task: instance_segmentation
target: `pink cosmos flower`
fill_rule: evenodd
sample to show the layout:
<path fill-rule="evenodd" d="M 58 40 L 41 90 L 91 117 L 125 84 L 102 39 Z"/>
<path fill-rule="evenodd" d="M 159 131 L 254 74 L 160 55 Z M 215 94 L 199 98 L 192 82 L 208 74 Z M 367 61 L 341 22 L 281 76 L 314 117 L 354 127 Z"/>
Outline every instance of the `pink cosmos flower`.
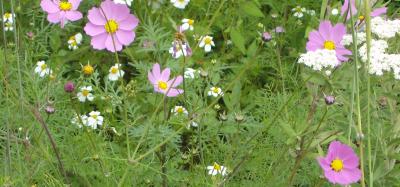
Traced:
<path fill-rule="evenodd" d="M 138 18 L 131 14 L 130 15 L 129 9 L 126 5 L 120 4 L 116 4 L 109 0 L 105 0 L 107 1 L 102 2 L 99 8 L 94 7 L 89 11 L 88 16 L 89 21 L 84 28 L 85 32 L 89 35 L 92 36 L 91 43 L 94 49 L 101 50 L 106 48 L 109 51 L 113 52 L 122 50 L 122 47 L 128 45 L 134 41 L 135 37 L 135 32 L 133 31 L 137 26 L 139 22 Z"/>
<path fill-rule="evenodd" d="M 160 66 L 157 62 L 155 65 L 154 63 L 152 70 L 148 72 L 148 77 L 149 81 L 153 84 L 155 93 L 156 92 L 162 93 L 164 94 L 168 97 L 175 97 L 184 92 L 182 89 L 176 89 L 177 86 L 181 84 L 183 80 L 183 76 L 179 76 L 170 80 L 169 81 L 170 74 L 170 70 L 169 68 L 165 68 L 161 73 L 160 68 Z"/>
<path fill-rule="evenodd" d="M 358 169 L 359 163 L 359 158 L 352 149 L 352 148 L 338 141 L 333 141 L 329 146 L 327 156 L 325 157 L 320 157 L 317 159 L 321 167 L 324 171 L 324 174 L 328 181 L 334 184 L 347 185 L 352 184 L 350 183 L 355 183 L 360 180 L 361 176 L 361 172 L 359 168 Z"/>
<path fill-rule="evenodd" d="M 318 49 L 323 49 L 334 50 L 336 51 L 336 55 L 339 61 L 346 61 L 349 59 L 344 55 L 351 55 L 352 53 L 351 51 L 346 49 L 341 43 L 343 37 L 346 33 L 346 27 L 341 23 L 337 24 L 333 27 L 330 21 L 322 21 L 319 26 L 319 30 L 317 31 L 312 31 L 309 35 L 308 41 L 306 47 L 308 52 L 309 51 L 314 51 Z"/>
<path fill-rule="evenodd" d="M 380 7 L 382 8 L 377 8 L 372 11 L 371 13 L 371 17 L 376 17 L 381 15 L 386 14 L 387 10 L 387 7 Z"/>
<path fill-rule="evenodd" d="M 81 1 L 82 0 L 42 0 L 40 5 L 43 10 L 48 13 L 48 14 L 47 18 L 50 23 L 59 23 L 60 21 L 61 28 L 64 28 L 65 23 L 67 23 L 67 21 L 76 21 L 82 18 L 82 13 L 78 11 L 77 10 Z"/>

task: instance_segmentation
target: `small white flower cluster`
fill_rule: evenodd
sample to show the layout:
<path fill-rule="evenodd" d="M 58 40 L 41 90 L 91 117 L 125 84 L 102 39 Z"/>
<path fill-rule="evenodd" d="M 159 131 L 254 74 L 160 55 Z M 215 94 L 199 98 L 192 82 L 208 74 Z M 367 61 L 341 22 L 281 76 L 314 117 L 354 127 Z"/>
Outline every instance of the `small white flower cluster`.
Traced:
<path fill-rule="evenodd" d="M 7 31 L 12 31 L 14 30 L 13 25 L 14 20 L 15 16 L 15 15 L 11 13 L 7 13 L 7 12 L 3 15 L 3 19 L 2 20 L 4 24 L 4 30 Z"/>
<path fill-rule="evenodd" d="M 82 40 L 82 34 L 80 33 L 78 33 L 74 35 L 69 38 L 68 43 L 68 48 L 71 50 L 75 50 L 79 48 L 77 47 L 81 44 Z"/>
<path fill-rule="evenodd" d="M 386 53 L 386 49 L 389 47 L 386 41 L 384 40 L 372 40 L 371 42 L 369 72 L 371 74 L 379 76 L 382 76 L 385 71 L 388 72 L 392 70 L 393 70 L 394 75 L 395 79 L 400 79 L 400 54 L 390 54 Z M 359 54 L 363 63 L 367 62 L 367 45 L 365 42 L 359 49 Z"/>
<path fill-rule="evenodd" d="M 375 18 L 371 19 L 371 32 L 375 34 L 381 39 L 388 39 L 393 37 L 397 34 L 395 33 L 400 33 L 400 20 L 385 20 L 384 18 L 380 17 L 373 17 Z"/>
<path fill-rule="evenodd" d="M 307 10 L 306 8 L 299 6 L 297 6 L 291 10 L 295 13 L 292 15 L 298 18 L 302 18 L 304 15 L 306 13 L 312 16 L 316 15 L 315 14 L 315 11 L 313 10 Z"/>
<path fill-rule="evenodd" d="M 342 38 L 341 44 L 345 46 L 348 46 L 353 43 L 353 41 L 352 34 L 346 34 L 345 36 L 344 34 L 343 40 Z M 357 35 L 357 44 L 360 44 L 366 41 L 366 33 L 364 32 L 358 32 Z"/>
<path fill-rule="evenodd" d="M 170 1 L 173 5 L 174 6 L 179 9 L 185 9 L 185 8 L 188 4 L 190 1 L 191 0 L 170 0 Z"/>
<path fill-rule="evenodd" d="M 76 114 L 74 118 L 72 118 L 71 123 L 78 126 L 80 128 L 82 128 L 82 124 L 93 129 L 97 129 L 100 126 L 102 126 L 104 119 L 100 112 L 98 111 L 93 111 L 86 115 L 80 115 L 80 120 L 79 118 Z"/>
<path fill-rule="evenodd" d="M 304 64 L 309 67 L 313 69 L 313 70 L 320 71 L 324 69 L 329 69 L 334 68 L 339 65 L 340 65 L 340 61 L 337 59 L 335 50 L 319 49 L 315 51 L 308 51 L 307 53 L 301 54 L 298 63 Z"/>

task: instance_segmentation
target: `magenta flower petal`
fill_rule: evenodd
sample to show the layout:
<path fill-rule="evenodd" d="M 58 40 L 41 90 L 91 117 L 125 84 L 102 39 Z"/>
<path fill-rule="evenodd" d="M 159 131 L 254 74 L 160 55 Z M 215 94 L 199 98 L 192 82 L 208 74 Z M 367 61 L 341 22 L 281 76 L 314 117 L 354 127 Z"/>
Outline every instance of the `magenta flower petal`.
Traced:
<path fill-rule="evenodd" d="M 351 14 L 353 15 L 350 15 L 349 4 L 349 0 L 345 0 L 342 6 L 341 11 L 341 16 L 342 16 L 347 13 L 347 15 L 346 19 L 350 19 L 350 17 L 355 15 L 357 14 L 356 3 L 355 5 L 355 0 L 350 0 L 351 8 Z"/>
<path fill-rule="evenodd" d="M 153 74 L 149 71 L 148 74 L 148 78 L 149 80 L 153 85 L 156 84 L 157 81 L 156 80 Z"/>
<path fill-rule="evenodd" d="M 175 87 L 179 85 L 183 82 L 183 77 L 181 76 L 179 76 L 175 78 L 168 81 L 168 85 L 172 85 L 170 86 Z"/>
<path fill-rule="evenodd" d="M 156 64 L 154 64 L 152 68 L 152 72 L 155 77 L 159 77 L 160 75 L 161 69 L 160 71 L 160 66 L 157 62 Z"/>
<path fill-rule="evenodd" d="M 107 36 L 109 37 L 107 37 L 105 45 L 107 49 L 108 50 L 112 52 L 118 51 L 122 50 L 122 45 L 115 36 L 109 35 Z"/>
<path fill-rule="evenodd" d="M 330 22 L 328 21 L 322 21 L 320 24 L 319 28 L 319 32 L 323 39 L 327 40 L 331 40 L 332 39 L 331 36 L 332 26 Z"/>
<path fill-rule="evenodd" d="M 161 77 L 160 75 L 161 80 L 167 80 L 165 81 L 169 80 L 170 74 L 170 68 L 168 68 L 164 69 L 161 73 Z"/>
<path fill-rule="evenodd" d="M 54 13 L 49 13 L 47 17 L 48 21 L 51 23 L 59 23 L 61 18 L 60 17 L 60 13 L 58 12 Z"/>
<path fill-rule="evenodd" d="M 131 31 L 135 28 L 136 28 L 139 22 L 139 20 L 134 16 L 130 15 L 120 22 L 119 28 L 123 30 Z"/>
<path fill-rule="evenodd" d="M 124 20 L 129 16 L 130 16 L 129 9 L 126 5 L 120 4 L 116 4 L 116 5 L 112 7 L 112 12 L 109 12 L 110 16 L 109 14 L 108 16 L 106 12 L 106 17 L 109 19 L 113 19 L 119 22 L 123 21 Z"/>
<path fill-rule="evenodd" d="M 121 43 L 124 45 L 128 45 L 132 42 L 134 41 L 135 37 L 135 33 L 132 31 L 118 30 L 116 33 L 117 38 L 120 42 Z"/>
<path fill-rule="evenodd" d="M 334 31 L 331 36 L 332 36 L 332 40 L 336 42 L 334 43 L 340 44 L 341 40 L 342 42 L 343 37 L 346 33 L 346 28 L 344 24 L 340 23 L 336 24 L 333 28 L 333 32 Z"/>
<path fill-rule="evenodd" d="M 79 5 L 81 2 L 81 0 L 69 0 L 69 1 L 72 5 L 72 10 L 77 10 L 79 6 Z"/>
<path fill-rule="evenodd" d="M 172 88 L 168 91 L 167 96 L 170 97 L 175 97 L 183 93 L 184 91 L 181 89 L 174 89 Z"/>
<path fill-rule="evenodd" d="M 93 24 L 89 22 L 90 23 L 87 23 L 85 27 L 84 28 L 84 29 L 86 33 L 87 34 L 91 36 L 94 36 L 105 33 L 107 32 L 105 31 L 103 26 L 98 26 Z"/>
<path fill-rule="evenodd" d="M 72 21 L 76 21 L 82 18 L 83 17 L 81 12 L 77 11 L 70 11 L 66 12 L 65 16 L 68 20 Z"/>
<path fill-rule="evenodd" d="M 380 7 L 382 8 L 378 8 L 372 11 L 371 14 L 372 17 L 376 17 L 381 15 L 386 14 L 387 10 L 387 7 Z"/>
<path fill-rule="evenodd" d="M 105 23 L 106 25 L 106 20 L 103 15 L 98 8 L 93 8 L 88 11 L 88 18 L 90 22 L 88 23 L 90 23 L 104 27 Z"/>
<path fill-rule="evenodd" d="M 94 49 L 96 49 L 101 50 L 106 48 L 105 43 L 108 37 L 108 34 L 104 33 L 102 34 L 100 34 L 92 37 L 91 41 L 91 45 L 92 45 Z"/>
<path fill-rule="evenodd" d="M 54 13 L 59 12 L 59 9 L 57 5 L 50 0 L 42 0 L 40 4 L 42 9 L 46 12 L 49 13 Z"/>

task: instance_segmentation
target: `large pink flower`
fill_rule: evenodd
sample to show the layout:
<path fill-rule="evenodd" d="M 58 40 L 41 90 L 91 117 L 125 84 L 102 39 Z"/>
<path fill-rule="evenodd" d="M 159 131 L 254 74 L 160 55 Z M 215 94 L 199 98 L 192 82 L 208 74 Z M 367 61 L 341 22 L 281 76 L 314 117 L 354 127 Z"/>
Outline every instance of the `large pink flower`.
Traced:
<path fill-rule="evenodd" d="M 135 33 L 133 30 L 138 26 L 139 20 L 134 15 L 130 14 L 129 8 L 125 5 L 121 4 L 116 4 L 109 0 L 105 0 L 107 1 L 102 2 L 99 8 L 94 7 L 89 11 L 88 16 L 89 21 L 84 28 L 85 32 L 89 35 L 92 36 L 91 43 L 94 49 L 100 49 L 98 50 L 106 49 L 113 52 L 122 50 L 122 47 L 128 45 L 134 41 L 135 37 Z"/>
<path fill-rule="evenodd" d="M 358 169 L 359 163 L 359 159 L 355 153 L 352 148 L 338 141 L 333 141 L 329 146 L 327 156 L 318 158 L 319 164 L 324 171 L 324 175 L 330 182 L 334 184 L 347 185 L 354 183 L 360 180 L 361 176 L 361 172 L 359 168 Z"/>
<path fill-rule="evenodd" d="M 61 28 L 63 28 L 66 22 L 69 21 L 76 21 L 82 18 L 82 13 L 78 11 L 77 10 L 81 1 L 82 0 L 42 0 L 40 5 L 43 10 L 48 13 L 48 14 L 47 18 L 49 22 L 54 23 L 59 23 L 60 21 Z"/>
<path fill-rule="evenodd" d="M 307 51 L 314 51 L 318 49 L 322 49 L 335 50 L 338 60 L 343 62 L 348 60 L 348 58 L 344 56 L 346 55 L 350 55 L 353 53 L 352 52 L 346 49 L 341 43 L 343 37 L 346 33 L 346 27 L 341 23 L 337 24 L 333 27 L 330 21 L 322 21 L 319 26 L 319 30 L 315 32 L 315 30 L 310 33 L 309 36 L 306 48 L 307 48 Z"/>
<path fill-rule="evenodd" d="M 160 66 L 157 62 L 155 65 L 154 63 L 152 70 L 148 72 L 148 77 L 149 81 L 153 84 L 154 88 L 154 91 L 157 92 L 162 93 L 169 97 L 175 97 L 184 92 L 182 89 L 176 89 L 176 87 L 182 83 L 183 79 L 182 75 L 177 77 L 170 80 L 169 81 L 170 73 L 170 68 L 165 68 L 161 73 Z"/>

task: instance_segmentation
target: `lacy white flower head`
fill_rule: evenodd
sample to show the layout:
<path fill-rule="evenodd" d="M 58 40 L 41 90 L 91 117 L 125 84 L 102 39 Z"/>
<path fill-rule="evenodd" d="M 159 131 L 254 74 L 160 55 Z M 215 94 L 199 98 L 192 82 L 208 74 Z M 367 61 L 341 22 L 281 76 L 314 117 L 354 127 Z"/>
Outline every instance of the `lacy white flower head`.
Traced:
<path fill-rule="evenodd" d="M 212 47 L 216 46 L 215 45 L 213 41 L 213 37 L 206 35 L 208 36 L 201 37 L 200 40 L 199 47 L 203 48 L 204 47 L 205 52 L 210 52 Z"/>
<path fill-rule="evenodd" d="M 101 116 L 101 113 L 97 111 L 92 111 L 91 113 L 90 111 L 87 121 L 87 126 L 92 128 L 95 129 L 96 129 L 103 124 L 103 120 L 104 120 L 103 116 Z"/>
<path fill-rule="evenodd" d="M 306 12 L 311 16 L 315 16 L 316 13 L 315 10 L 307 10 Z"/>
<path fill-rule="evenodd" d="M 14 30 L 13 25 L 14 24 L 10 22 L 6 22 L 4 25 L 4 30 L 7 31 L 13 31 Z"/>
<path fill-rule="evenodd" d="M 7 23 L 13 23 L 14 22 L 15 14 L 10 13 L 6 12 L 3 16 L 3 22 L 5 23 L 9 22 Z"/>
<path fill-rule="evenodd" d="M 82 34 L 80 33 L 78 33 L 74 35 L 69 38 L 68 43 L 68 48 L 71 50 L 76 50 L 81 43 L 82 41 Z"/>
<path fill-rule="evenodd" d="M 371 19 L 371 32 L 378 36 L 381 39 L 388 39 L 393 37 L 398 33 L 400 32 L 400 20 L 386 20 L 381 17 L 375 17 Z"/>
<path fill-rule="evenodd" d="M 324 69 L 330 68 L 334 68 L 339 65 L 340 65 L 340 61 L 337 59 L 335 50 L 319 49 L 318 49 L 314 51 L 308 51 L 307 53 L 301 54 L 298 63 L 304 64 L 309 67 L 313 69 L 313 70 L 320 71 Z"/>
<path fill-rule="evenodd" d="M 86 100 L 91 101 L 95 100 L 93 95 L 91 92 L 92 90 L 92 86 L 84 86 L 80 88 L 80 92 L 77 93 L 78 100 L 81 102 L 85 102 Z"/>
<path fill-rule="evenodd" d="M 124 4 L 130 6 L 132 5 L 132 1 L 134 0 L 112 0 L 115 2 L 113 3 L 120 4 Z"/>
<path fill-rule="evenodd" d="M 225 176 L 227 174 L 227 170 L 225 166 L 222 166 L 215 162 L 214 163 L 212 166 L 207 166 L 208 174 L 214 176 L 218 174 L 222 174 L 220 175 Z"/>
<path fill-rule="evenodd" d="M 221 88 L 217 87 L 211 87 L 209 91 L 208 92 L 208 96 L 218 97 L 219 96 L 223 96 L 224 94 Z"/>
<path fill-rule="evenodd" d="M 186 79 L 194 79 L 200 72 L 201 71 L 190 68 L 185 68 L 184 77 Z"/>
<path fill-rule="evenodd" d="M 172 41 L 172 46 L 170 47 L 169 52 L 172 56 L 172 57 L 176 59 L 181 57 L 182 56 L 190 56 L 192 55 L 192 51 L 189 45 L 186 43 L 176 40 L 173 43 Z"/>
<path fill-rule="evenodd" d="M 170 1 L 176 8 L 183 9 L 187 6 L 190 1 L 191 0 L 170 0 Z"/>
<path fill-rule="evenodd" d="M 293 11 L 294 13 L 293 15 L 298 18 L 302 18 L 303 17 L 305 12 L 306 12 L 306 8 L 300 6 L 296 6 L 296 7 L 292 9 L 292 13 Z"/>
<path fill-rule="evenodd" d="M 185 115 L 188 115 L 188 111 L 182 106 L 175 106 L 174 109 L 171 110 L 171 112 L 175 115 L 183 115 L 181 114 Z"/>
<path fill-rule="evenodd" d="M 119 63 L 116 64 L 110 68 L 108 78 L 111 81 L 115 81 L 119 79 L 119 78 L 124 76 L 124 72 L 125 71 L 121 70 L 121 64 L 117 64 Z"/>
<path fill-rule="evenodd" d="M 183 23 L 181 27 L 182 29 L 182 31 L 190 30 L 192 31 L 194 30 L 193 23 L 194 25 L 194 20 L 190 19 L 186 19 L 186 18 L 182 20 L 182 24 Z"/>
<path fill-rule="evenodd" d="M 44 76 L 49 75 L 53 72 L 52 71 L 47 65 L 45 62 L 46 61 L 38 61 L 36 65 L 36 67 L 34 71 L 41 77 L 46 77 Z"/>
<path fill-rule="evenodd" d="M 353 43 L 353 39 L 352 34 L 348 34 L 344 35 L 342 40 L 341 43 L 342 45 L 347 46 L 348 46 Z M 359 45 L 366 41 L 366 33 L 364 32 L 359 32 L 355 35 L 357 35 L 357 44 Z"/>

